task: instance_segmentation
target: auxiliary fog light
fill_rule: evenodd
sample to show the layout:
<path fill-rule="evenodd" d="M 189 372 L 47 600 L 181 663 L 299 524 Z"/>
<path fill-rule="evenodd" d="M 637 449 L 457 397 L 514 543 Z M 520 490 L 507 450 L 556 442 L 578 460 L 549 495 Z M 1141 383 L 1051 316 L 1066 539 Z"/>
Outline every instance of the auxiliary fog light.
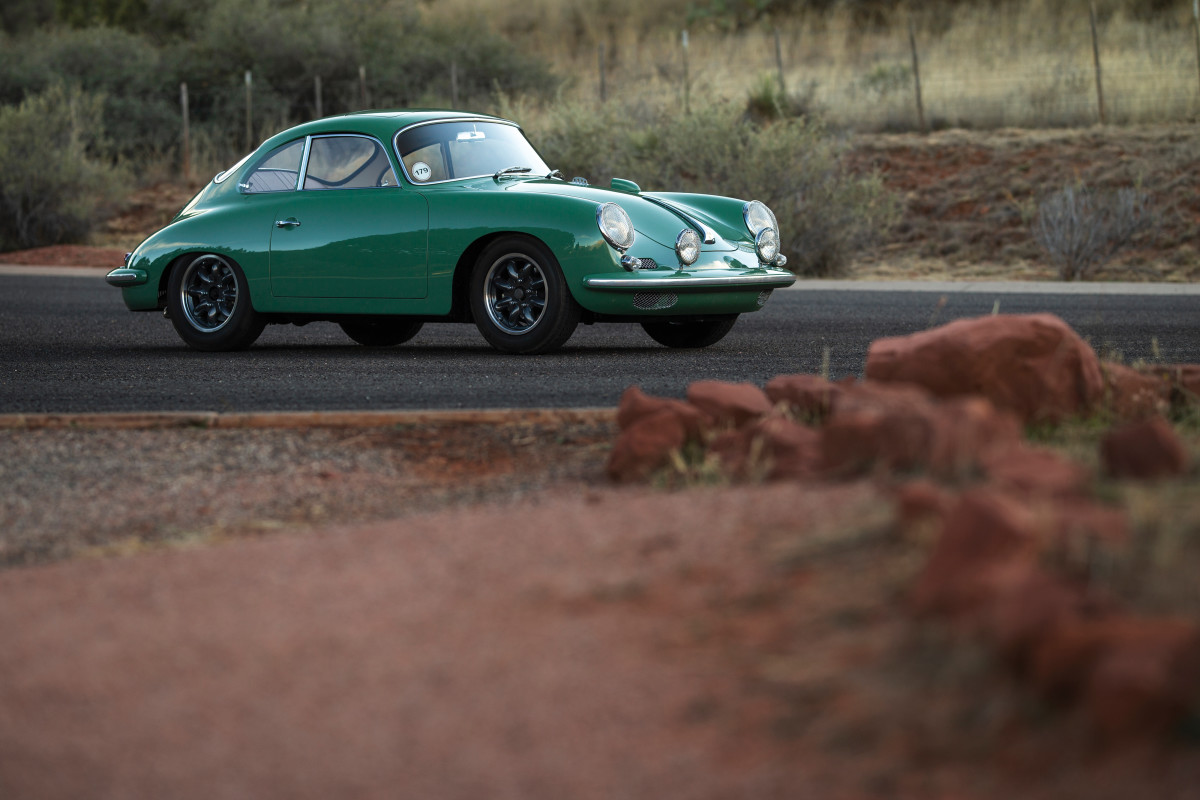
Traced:
<path fill-rule="evenodd" d="M 678 235 L 675 245 L 675 250 L 682 266 L 688 266 L 696 262 L 700 254 L 701 248 L 701 240 L 699 234 L 691 228 L 686 228 Z"/>
<path fill-rule="evenodd" d="M 767 227 L 759 231 L 755 238 L 755 248 L 761 263 L 770 265 L 779 253 L 779 238 L 778 234 L 774 228 Z"/>

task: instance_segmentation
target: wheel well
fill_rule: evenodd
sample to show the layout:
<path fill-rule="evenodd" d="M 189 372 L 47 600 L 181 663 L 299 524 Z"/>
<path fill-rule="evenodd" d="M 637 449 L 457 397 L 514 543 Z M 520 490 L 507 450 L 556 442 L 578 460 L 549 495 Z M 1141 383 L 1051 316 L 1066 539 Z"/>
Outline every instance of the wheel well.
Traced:
<path fill-rule="evenodd" d="M 159 280 L 157 299 L 159 309 L 164 309 L 166 305 L 167 288 L 172 274 L 179 263 L 190 256 L 196 255 L 189 252 L 178 256 L 171 261 L 167 268 L 163 270 Z"/>
<path fill-rule="evenodd" d="M 531 240 L 549 249 L 545 242 L 538 238 L 529 234 L 516 231 L 499 231 L 483 236 L 471 243 L 462 254 L 456 264 L 453 277 L 451 317 L 466 322 L 473 322 L 468 294 L 472 271 L 480 255 L 493 242 L 504 237 L 518 237 Z"/>

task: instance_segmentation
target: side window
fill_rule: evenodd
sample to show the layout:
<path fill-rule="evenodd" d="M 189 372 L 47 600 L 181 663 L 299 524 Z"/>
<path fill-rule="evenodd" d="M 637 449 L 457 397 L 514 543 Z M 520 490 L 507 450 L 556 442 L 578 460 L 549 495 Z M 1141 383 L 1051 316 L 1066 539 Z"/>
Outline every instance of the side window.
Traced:
<path fill-rule="evenodd" d="M 300 139 L 275 149 L 261 162 L 238 187 L 245 193 L 253 193 L 290 191 L 296 188 L 305 139 Z"/>
<path fill-rule="evenodd" d="M 387 187 L 397 185 L 394 172 L 383 148 L 376 140 L 357 136 L 313 137 L 303 188 L 309 190 Z"/>

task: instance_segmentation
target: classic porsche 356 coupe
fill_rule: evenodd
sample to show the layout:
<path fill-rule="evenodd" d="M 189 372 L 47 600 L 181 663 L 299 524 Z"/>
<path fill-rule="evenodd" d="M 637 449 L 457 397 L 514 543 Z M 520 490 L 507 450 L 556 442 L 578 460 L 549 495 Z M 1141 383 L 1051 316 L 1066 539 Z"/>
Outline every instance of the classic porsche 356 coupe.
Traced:
<path fill-rule="evenodd" d="M 223 351 L 249 347 L 268 323 L 337 322 L 352 340 L 368 346 L 392 346 L 411 339 L 426 322 L 474 322 L 490 345 L 506 353 L 545 353 L 561 346 L 581 322 L 638 322 L 655 341 L 670 347 L 705 347 L 728 334 L 739 314 L 759 310 L 775 288 L 792 285 L 774 214 L 762 203 L 708 195 L 642 192 L 635 183 L 614 178 L 608 188 L 590 186 L 582 179 L 567 180 L 544 162 L 515 123 L 492 117 L 444 111 L 392 111 L 330 117 L 284 130 L 215 178 L 186 205 L 171 223 L 142 242 L 105 280 L 120 289 L 131 311 L 164 311 L 185 343 L 198 350 Z"/>

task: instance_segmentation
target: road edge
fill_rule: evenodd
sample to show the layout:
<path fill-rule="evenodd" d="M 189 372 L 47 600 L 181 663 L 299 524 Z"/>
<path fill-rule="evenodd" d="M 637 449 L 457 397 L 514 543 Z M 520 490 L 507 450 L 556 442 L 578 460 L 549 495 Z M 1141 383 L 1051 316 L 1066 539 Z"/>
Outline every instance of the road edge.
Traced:
<path fill-rule="evenodd" d="M 218 412 L 151 412 L 63 413 L 32 413 L 0 414 L 0 430 L 95 429 L 281 429 L 406 427 L 422 425 L 453 426 L 511 424 L 547 425 L 573 423 L 602 423 L 616 421 L 616 408 L 573 408 L 569 409 L 474 409 L 427 411 L 347 411 L 222 413 Z"/>

